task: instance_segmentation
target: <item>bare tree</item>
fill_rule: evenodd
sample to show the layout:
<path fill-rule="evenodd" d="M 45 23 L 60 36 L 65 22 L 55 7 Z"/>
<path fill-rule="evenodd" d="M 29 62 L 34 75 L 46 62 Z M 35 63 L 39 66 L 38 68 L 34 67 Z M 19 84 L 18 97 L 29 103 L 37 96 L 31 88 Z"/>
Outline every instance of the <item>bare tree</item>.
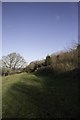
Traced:
<path fill-rule="evenodd" d="M 22 56 L 19 56 L 21 55 L 16 53 L 13 53 L 9 54 L 7 56 L 3 56 L 2 59 L 2 66 L 3 68 L 7 68 L 14 69 L 14 70 L 20 68 L 24 68 L 26 64 L 26 62 Z"/>

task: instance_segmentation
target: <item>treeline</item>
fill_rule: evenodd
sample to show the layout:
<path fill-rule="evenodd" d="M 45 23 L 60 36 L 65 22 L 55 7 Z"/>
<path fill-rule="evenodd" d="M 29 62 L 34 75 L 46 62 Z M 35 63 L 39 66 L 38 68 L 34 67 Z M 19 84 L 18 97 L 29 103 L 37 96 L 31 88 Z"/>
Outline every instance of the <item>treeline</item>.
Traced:
<path fill-rule="evenodd" d="M 32 62 L 27 66 L 25 67 L 23 71 L 30 72 L 40 72 L 38 73 L 42 72 L 47 74 L 48 73 L 59 73 L 69 71 L 75 69 L 79 69 L 79 66 L 80 62 L 79 64 L 80 60 L 80 45 L 76 45 L 76 47 L 74 48 L 72 48 L 64 52 L 61 52 L 57 54 L 54 54 L 46 56 L 46 59 L 40 61 L 36 61 Z"/>
<path fill-rule="evenodd" d="M 30 73 L 32 72 L 44 74 L 52 74 L 53 72 L 53 74 L 69 71 L 75 69 L 79 69 L 80 61 L 80 46 L 79 44 L 74 48 L 72 48 L 64 52 L 64 51 L 62 52 L 50 55 L 49 56 L 48 54 L 44 60 L 36 61 L 31 62 L 29 65 L 26 65 L 26 63 L 24 59 L 19 54 L 13 53 L 12 53 L 7 56 L 2 58 L 6 58 L 1 60 L 3 60 L 2 72 L 1 70 L 0 74 L 5 76 L 6 75 L 14 74 L 17 73 L 26 72 Z M 7 60 L 7 64 L 4 63 L 6 63 L 6 62 Z M 15 65 L 15 69 L 14 67 Z M 6 66 L 7 65 L 7 68 Z"/>

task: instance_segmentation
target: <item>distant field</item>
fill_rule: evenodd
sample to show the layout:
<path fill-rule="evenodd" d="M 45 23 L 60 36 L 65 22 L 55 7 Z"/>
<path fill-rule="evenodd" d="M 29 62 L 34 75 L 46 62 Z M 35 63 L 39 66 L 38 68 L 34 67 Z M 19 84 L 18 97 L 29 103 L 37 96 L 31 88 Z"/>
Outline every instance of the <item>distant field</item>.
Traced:
<path fill-rule="evenodd" d="M 59 75 L 54 77 L 48 76 L 44 76 L 31 74 L 25 73 L 17 74 L 4 77 L 3 76 L 2 85 L 3 89 L 2 90 L 2 98 L 3 102 L 2 107 L 3 108 L 2 111 L 3 118 L 53 118 L 60 118 L 67 117 L 65 118 L 77 117 L 79 109 L 78 108 L 78 80 L 76 76 L 71 72 L 72 73 L 67 73 L 63 75 Z"/>

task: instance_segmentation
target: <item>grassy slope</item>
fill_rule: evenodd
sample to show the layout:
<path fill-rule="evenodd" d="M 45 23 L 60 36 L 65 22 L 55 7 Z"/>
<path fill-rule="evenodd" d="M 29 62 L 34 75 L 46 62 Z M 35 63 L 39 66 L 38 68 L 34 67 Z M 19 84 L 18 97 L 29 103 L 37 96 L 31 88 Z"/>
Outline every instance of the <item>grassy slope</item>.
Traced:
<path fill-rule="evenodd" d="M 0 75 L 0 120 L 2 117 L 2 77 Z"/>
<path fill-rule="evenodd" d="M 18 117 L 23 118 L 23 117 L 28 118 L 37 118 L 39 117 L 44 118 L 55 117 L 53 118 L 60 117 L 77 117 L 78 115 L 78 79 L 73 74 L 69 73 L 63 75 L 59 75 L 54 77 L 37 75 L 30 74 L 24 73 L 20 73 L 22 74 L 18 74 L 7 76 L 8 77 L 3 77 L 3 106 L 2 104 L 3 110 L 3 118 L 5 117 L 14 118 Z"/>

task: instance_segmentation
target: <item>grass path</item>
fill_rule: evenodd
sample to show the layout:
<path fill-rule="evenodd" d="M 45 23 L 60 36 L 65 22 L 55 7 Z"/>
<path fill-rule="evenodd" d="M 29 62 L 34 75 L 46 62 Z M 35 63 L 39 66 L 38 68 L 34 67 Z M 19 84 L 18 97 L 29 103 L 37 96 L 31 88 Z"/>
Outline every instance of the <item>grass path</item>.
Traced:
<path fill-rule="evenodd" d="M 40 76 L 32 74 L 25 73 L 21 73 L 21 74 L 10 75 L 10 76 L 5 77 L 4 76 L 2 81 L 3 87 L 2 92 L 3 90 L 3 94 L 2 98 L 3 102 L 2 106 L 3 108 L 2 112 L 3 118 L 48 118 L 55 117 L 53 118 L 62 117 L 76 117 L 78 112 L 78 104 L 77 106 L 78 100 L 78 86 L 76 77 L 74 80 L 72 77 L 63 76 L 53 77 Z"/>

